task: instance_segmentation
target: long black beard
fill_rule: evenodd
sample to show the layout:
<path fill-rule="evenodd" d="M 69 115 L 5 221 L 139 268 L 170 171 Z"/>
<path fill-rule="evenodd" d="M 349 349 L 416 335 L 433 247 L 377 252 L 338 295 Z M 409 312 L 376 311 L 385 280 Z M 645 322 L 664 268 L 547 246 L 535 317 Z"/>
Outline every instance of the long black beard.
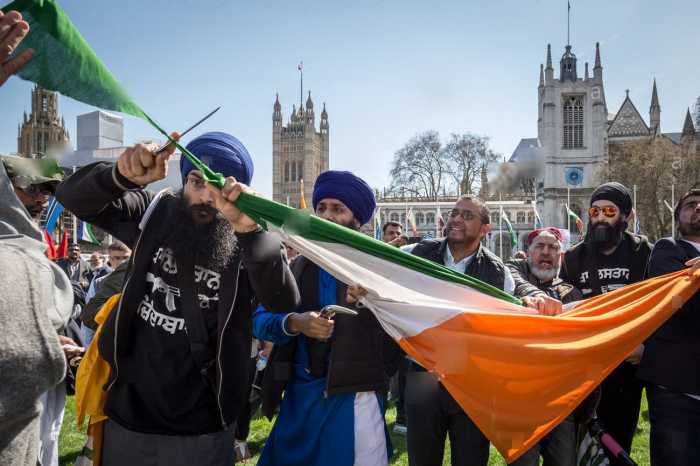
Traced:
<path fill-rule="evenodd" d="M 589 223 L 586 234 L 585 241 L 593 245 L 598 250 L 608 250 L 617 246 L 621 239 L 624 231 L 626 230 L 628 225 L 626 221 L 621 220 L 612 225 L 605 222 L 600 222 L 595 224 Z"/>
<path fill-rule="evenodd" d="M 165 246 L 173 250 L 176 258 L 194 254 L 196 263 L 201 266 L 217 272 L 224 270 L 234 256 L 236 245 L 236 239 L 234 229 L 226 219 L 213 207 L 201 204 L 189 206 L 183 194 L 180 192 L 176 218 L 174 222 L 172 232 L 165 241 Z M 198 210 L 203 210 L 213 214 L 213 220 L 207 224 L 198 224 L 193 219 L 193 214 Z"/>

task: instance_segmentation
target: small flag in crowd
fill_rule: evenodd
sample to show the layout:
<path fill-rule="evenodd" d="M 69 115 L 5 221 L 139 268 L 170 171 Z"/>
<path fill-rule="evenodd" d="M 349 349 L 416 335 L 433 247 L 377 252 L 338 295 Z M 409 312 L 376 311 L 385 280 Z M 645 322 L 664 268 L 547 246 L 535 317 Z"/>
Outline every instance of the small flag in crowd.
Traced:
<path fill-rule="evenodd" d="M 583 235 L 584 229 L 584 225 L 582 221 L 579 216 L 570 209 L 568 205 L 565 206 L 567 213 L 567 214 L 572 222 L 574 222 L 580 235 Z"/>
<path fill-rule="evenodd" d="M 79 221 L 77 235 L 79 240 L 87 242 L 94 244 L 100 244 L 100 242 L 97 238 L 94 232 L 92 225 L 86 222 Z"/>
<path fill-rule="evenodd" d="M 532 207 L 533 209 L 535 222 L 534 227 L 536 229 L 545 227 L 544 226 L 544 224 L 537 210 L 535 202 L 534 204 L 533 202 Z"/>
<path fill-rule="evenodd" d="M 375 239 L 380 240 L 382 240 L 383 233 L 380 212 L 380 208 L 377 208 L 374 215 L 374 235 Z"/>
<path fill-rule="evenodd" d="M 641 228 L 640 219 L 636 209 L 633 209 L 633 213 L 635 218 L 634 225 L 634 234 L 638 235 L 641 234 Z"/>
<path fill-rule="evenodd" d="M 406 230 L 410 228 L 413 237 L 419 236 L 418 235 L 418 231 L 417 231 L 415 215 L 413 211 L 412 207 L 411 207 L 408 212 L 406 219 L 407 223 L 407 227 Z"/>
<path fill-rule="evenodd" d="M 517 246 L 517 235 L 510 221 L 501 206 L 500 213 L 501 217 L 507 228 L 509 232 L 511 240 L 511 244 L 513 253 L 514 253 Z"/>
<path fill-rule="evenodd" d="M 439 206 L 437 206 L 436 219 L 436 237 L 441 237 L 442 235 L 443 230 L 445 226 L 445 222 L 443 217 L 441 213 L 441 210 Z"/>
<path fill-rule="evenodd" d="M 58 202 L 55 196 L 51 196 L 47 207 L 45 228 L 49 234 L 52 234 L 60 216 L 64 209 L 62 205 Z"/>
<path fill-rule="evenodd" d="M 44 239 L 47 246 L 45 253 L 46 257 L 50 260 L 56 260 L 57 258 L 56 256 L 57 252 L 56 247 L 51 236 L 45 228 L 43 232 Z"/>
<path fill-rule="evenodd" d="M 299 208 L 302 209 L 306 209 L 307 207 L 305 199 L 304 190 L 304 182 L 302 178 L 300 181 L 300 197 Z"/>
<path fill-rule="evenodd" d="M 69 236 L 68 231 L 64 228 L 58 248 L 56 250 L 55 259 L 59 259 L 64 258 L 68 256 L 68 250 Z"/>

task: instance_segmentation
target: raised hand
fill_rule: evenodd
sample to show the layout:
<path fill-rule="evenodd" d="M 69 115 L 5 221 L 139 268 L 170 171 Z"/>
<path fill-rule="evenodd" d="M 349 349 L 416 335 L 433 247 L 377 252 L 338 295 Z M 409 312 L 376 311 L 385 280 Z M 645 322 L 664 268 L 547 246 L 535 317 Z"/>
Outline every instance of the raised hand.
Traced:
<path fill-rule="evenodd" d="M 5 14 L 0 10 L 0 86 L 2 86 L 7 80 L 33 57 L 34 49 L 26 49 L 16 56 L 11 59 L 9 58 L 22 40 L 26 37 L 29 32 L 29 24 L 23 20 L 21 14 L 16 11 L 11 11 Z"/>
<path fill-rule="evenodd" d="M 153 182 L 164 179 L 167 175 L 168 160 L 175 150 L 174 144 L 169 144 L 160 154 L 156 155 L 154 153 L 158 147 L 156 144 L 150 144 L 138 144 L 125 150 L 120 156 L 117 162 L 117 169 L 119 173 L 133 183 L 141 186 L 145 186 Z M 175 132 L 170 135 L 174 139 L 179 139 L 179 134 Z"/>
<path fill-rule="evenodd" d="M 210 192 L 214 200 L 215 206 L 229 222 L 237 233 L 244 233 L 256 230 L 259 226 L 252 219 L 240 211 L 234 204 L 242 191 L 253 195 L 257 194 L 249 187 L 239 182 L 233 177 L 226 177 L 224 187 L 220 190 L 211 184 L 207 184 L 207 188 Z"/>

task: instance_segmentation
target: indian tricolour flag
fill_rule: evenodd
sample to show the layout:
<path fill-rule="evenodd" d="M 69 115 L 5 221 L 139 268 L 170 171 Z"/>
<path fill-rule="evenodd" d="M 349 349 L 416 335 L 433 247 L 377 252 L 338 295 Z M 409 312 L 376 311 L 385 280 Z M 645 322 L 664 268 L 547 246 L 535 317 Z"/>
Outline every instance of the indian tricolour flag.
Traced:
<path fill-rule="evenodd" d="M 555 317 L 541 316 L 521 306 L 518 300 L 478 280 L 417 257 L 357 232 L 261 198 L 243 194 L 236 205 L 270 230 L 278 232 L 286 243 L 344 283 L 360 285 L 369 291 L 361 303 L 374 314 L 384 329 L 412 357 L 436 376 L 475 423 L 509 462 L 515 460 L 570 414 L 593 389 L 684 302 L 700 288 L 700 270 L 688 281 L 688 272 L 681 272 L 638 283 L 570 306 L 565 314 Z"/>
<path fill-rule="evenodd" d="M 639 344 L 700 288 L 700 271 L 683 271 L 628 286 L 579 303 L 558 317 L 540 316 L 521 306 L 519 300 L 476 279 L 412 255 L 360 233 L 269 200 L 243 193 L 236 205 L 265 228 L 278 232 L 287 243 L 344 283 L 361 285 L 369 291 L 362 303 L 408 354 L 437 377 L 471 418 L 508 461 L 513 461 L 556 426 Z M 161 134 L 168 134 L 131 99 L 53 0 L 16 0 L 2 10 L 19 10 L 30 24 L 31 32 L 15 53 L 32 46 L 36 56 L 20 73 L 21 77 L 91 105 L 144 118 Z M 178 142 L 177 147 L 204 175 L 210 183 L 222 188 L 224 179 L 200 161 Z"/>

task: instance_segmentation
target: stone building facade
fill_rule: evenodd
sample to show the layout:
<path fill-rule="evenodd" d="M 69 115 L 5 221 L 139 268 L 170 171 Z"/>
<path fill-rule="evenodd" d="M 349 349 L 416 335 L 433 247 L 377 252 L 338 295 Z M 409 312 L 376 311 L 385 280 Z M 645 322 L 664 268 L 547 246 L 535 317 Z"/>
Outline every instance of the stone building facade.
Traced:
<path fill-rule="evenodd" d="M 22 123 L 18 126 L 17 147 L 17 154 L 28 157 L 46 154 L 54 150 L 59 152 L 69 146 L 70 141 L 63 117 L 59 117 L 58 106 L 58 94 L 52 91 L 48 91 L 36 85 L 32 90 L 31 99 L 31 112 L 29 116 L 24 112 Z"/>
<path fill-rule="evenodd" d="M 694 127 L 689 112 L 685 116 L 683 132 L 665 134 L 661 129 L 661 107 L 656 81 L 653 81 L 648 123 L 643 118 L 629 96 L 629 90 L 617 113 L 608 113 L 604 85 L 600 46 L 596 43 L 593 73 L 589 74 L 589 65 L 585 62 L 583 77 L 579 76 L 578 64 L 571 45 L 567 45 L 559 63 L 559 73 L 556 77 L 552 63 L 551 46 L 547 45 L 546 64 L 539 67 L 537 138 L 522 138 L 508 162 L 526 162 L 539 164 L 539 175 L 535 180 L 536 204 L 545 225 L 567 228 L 566 203 L 587 224 L 587 209 L 592 191 L 605 177 L 611 153 L 619 152 L 627 142 L 660 138 L 669 144 L 688 146 L 691 151 L 697 146 L 700 136 Z"/>
<path fill-rule="evenodd" d="M 328 115 L 324 102 L 320 118 L 319 131 L 316 130 L 316 124 L 314 106 L 310 91 L 304 107 L 300 106 L 298 111 L 294 105 L 288 123 L 284 124 L 281 104 L 277 95 L 273 108 L 272 122 L 273 144 L 273 200 L 295 207 L 299 207 L 302 185 L 307 206 L 310 206 L 314 184 L 319 174 L 329 169 L 329 130 Z"/>
<path fill-rule="evenodd" d="M 412 215 L 415 220 L 416 236 L 438 238 L 443 237 L 442 232 L 450 211 L 454 206 L 457 200 L 456 196 L 447 196 L 435 201 L 417 198 L 379 197 L 377 203 L 377 209 L 375 213 L 380 228 L 388 221 L 400 223 L 408 236 L 413 236 L 412 227 L 408 219 Z M 503 208 L 504 213 L 511 223 L 517 235 L 517 250 L 524 250 L 527 236 L 535 227 L 535 214 L 532 202 L 524 200 L 509 199 L 500 201 L 496 200 L 485 201 L 490 211 L 491 231 L 484 240 L 484 245 L 497 254 L 507 259 L 512 256 L 511 238 L 505 223 L 500 221 L 500 209 Z M 363 227 L 364 232 L 371 235 L 375 235 L 373 221 Z"/>

